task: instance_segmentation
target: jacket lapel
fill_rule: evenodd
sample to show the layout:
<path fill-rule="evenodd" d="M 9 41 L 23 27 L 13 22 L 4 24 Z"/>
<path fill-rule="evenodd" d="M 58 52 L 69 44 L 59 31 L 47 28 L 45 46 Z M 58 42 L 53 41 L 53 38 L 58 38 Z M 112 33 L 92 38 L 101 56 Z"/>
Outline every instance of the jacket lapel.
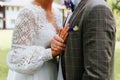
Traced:
<path fill-rule="evenodd" d="M 81 2 L 79 3 L 77 8 L 76 8 L 68 22 L 71 26 L 73 24 L 76 23 L 77 16 L 80 15 L 80 14 L 83 10 L 82 9 L 85 5 L 88 0 L 81 0 Z"/>
<path fill-rule="evenodd" d="M 81 18 L 82 13 L 80 16 L 80 12 L 81 14 L 83 10 L 83 8 L 88 0 L 81 0 L 81 2 L 79 3 L 77 8 L 76 8 L 68 22 L 70 25 L 75 25 L 73 24 L 77 23 L 77 20 L 79 19 L 79 15 Z M 69 57 L 67 55 L 61 54 L 61 62 L 62 66 L 61 64 L 62 68 L 62 71 L 64 79 L 65 80 L 66 80 L 66 74 L 70 74 L 68 73 L 67 64 L 69 63 L 65 62 L 69 60 Z M 69 45 L 69 42 L 68 43 Z M 66 44 L 67 44 L 67 43 L 66 42 Z M 63 53 L 64 53 L 64 52 L 63 51 Z M 66 69 L 67 69 L 67 70 L 66 71 Z"/>

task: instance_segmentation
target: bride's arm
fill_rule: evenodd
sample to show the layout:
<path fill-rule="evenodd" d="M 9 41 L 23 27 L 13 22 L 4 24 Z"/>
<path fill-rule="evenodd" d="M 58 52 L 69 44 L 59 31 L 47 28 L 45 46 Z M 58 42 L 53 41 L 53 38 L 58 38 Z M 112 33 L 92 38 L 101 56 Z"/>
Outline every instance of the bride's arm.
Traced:
<path fill-rule="evenodd" d="M 35 33 L 34 29 L 35 25 L 35 20 L 34 16 L 30 10 L 24 9 L 19 15 L 16 22 L 16 25 L 13 36 L 13 40 L 11 49 L 7 56 L 7 63 L 10 69 L 20 73 L 31 74 L 33 73 L 45 63 L 43 62 L 45 62 L 52 59 L 53 57 L 52 58 L 51 48 L 45 49 L 44 47 L 38 46 L 33 46 L 32 43 L 34 36 L 35 38 Z"/>

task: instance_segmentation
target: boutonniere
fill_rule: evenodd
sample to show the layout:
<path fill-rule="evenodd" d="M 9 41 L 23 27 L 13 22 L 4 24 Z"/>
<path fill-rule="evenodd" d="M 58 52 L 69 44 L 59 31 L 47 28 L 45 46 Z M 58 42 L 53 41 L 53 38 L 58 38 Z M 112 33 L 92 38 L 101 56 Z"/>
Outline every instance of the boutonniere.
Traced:
<path fill-rule="evenodd" d="M 80 28 L 76 25 L 77 26 L 70 26 L 69 31 L 78 31 L 79 29 Z"/>

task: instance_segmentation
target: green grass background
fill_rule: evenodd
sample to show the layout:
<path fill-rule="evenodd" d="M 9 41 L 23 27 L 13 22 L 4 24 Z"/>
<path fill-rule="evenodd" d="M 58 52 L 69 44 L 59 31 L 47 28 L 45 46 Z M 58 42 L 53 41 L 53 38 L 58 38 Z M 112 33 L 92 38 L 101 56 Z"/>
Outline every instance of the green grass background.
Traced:
<path fill-rule="evenodd" d="M 8 68 L 6 62 L 6 54 L 7 54 L 9 50 L 11 45 L 12 35 L 13 31 L 11 30 L 0 30 L 0 80 L 6 80 L 8 71 Z M 114 67 L 115 71 L 115 80 L 120 80 L 120 44 L 118 41 L 116 45 L 115 56 L 115 69 Z"/>
<path fill-rule="evenodd" d="M 6 62 L 6 54 L 7 54 L 9 50 L 11 45 L 12 35 L 12 30 L 0 30 L 0 80 L 6 80 L 8 71 L 8 68 Z"/>

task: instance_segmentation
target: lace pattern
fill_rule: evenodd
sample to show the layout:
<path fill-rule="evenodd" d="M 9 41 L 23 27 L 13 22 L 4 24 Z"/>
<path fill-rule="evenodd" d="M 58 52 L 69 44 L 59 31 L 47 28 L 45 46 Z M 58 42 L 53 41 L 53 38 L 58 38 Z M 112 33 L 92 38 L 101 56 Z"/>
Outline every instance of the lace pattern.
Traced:
<path fill-rule="evenodd" d="M 16 26 L 14 30 L 13 36 L 13 40 L 11 49 L 7 56 L 7 63 L 10 69 L 16 71 L 20 73 L 28 74 L 32 74 L 39 68 L 47 61 L 52 59 L 51 48 L 46 48 L 49 47 L 50 47 L 50 42 L 53 36 L 56 35 L 56 32 L 52 25 L 49 23 L 48 23 L 45 15 L 45 11 L 40 7 L 34 5 L 30 5 L 32 6 L 23 9 L 20 13 L 16 21 Z M 62 21 L 60 17 L 62 17 L 60 13 L 56 8 L 55 10 L 57 26 L 62 27 Z"/>

